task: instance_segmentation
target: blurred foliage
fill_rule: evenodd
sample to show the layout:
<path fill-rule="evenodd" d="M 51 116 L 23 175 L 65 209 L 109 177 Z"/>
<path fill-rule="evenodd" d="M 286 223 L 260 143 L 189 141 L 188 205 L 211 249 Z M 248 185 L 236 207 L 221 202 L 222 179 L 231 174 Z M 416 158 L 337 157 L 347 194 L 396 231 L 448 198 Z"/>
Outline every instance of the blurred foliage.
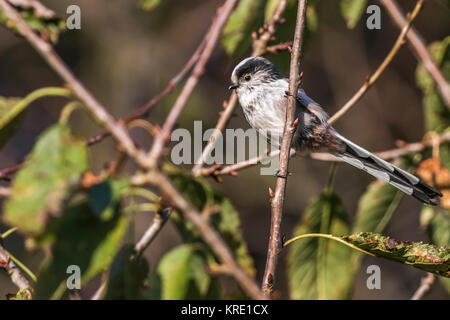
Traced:
<path fill-rule="evenodd" d="M 416 82 L 423 92 L 423 103 L 425 120 L 426 130 L 441 133 L 449 130 L 450 120 L 450 111 L 443 101 L 433 80 L 424 67 L 420 62 L 416 70 Z M 442 72 L 447 81 L 450 81 L 450 35 L 441 41 L 434 42 L 428 47 L 433 60 Z M 450 147 L 447 143 L 440 146 L 440 156 L 443 166 L 450 170 Z"/>
<path fill-rule="evenodd" d="M 142 9 L 148 11 L 150 11 L 154 9 L 161 4 L 161 0 L 139 0 L 138 2 L 138 6 Z"/>
<path fill-rule="evenodd" d="M 234 208 L 230 201 L 220 193 L 212 189 L 210 185 L 202 178 L 195 178 L 188 172 L 182 170 L 169 164 L 165 164 L 164 170 L 177 188 L 182 191 L 184 195 L 199 211 L 210 210 L 209 218 L 212 225 L 219 233 L 236 256 L 237 261 L 249 275 L 255 275 L 254 263 L 252 258 L 248 253 L 247 245 L 243 239 L 238 212 Z M 174 216 L 173 220 L 182 237 L 184 242 L 191 243 L 204 244 L 197 230 L 189 223 Z"/>
<path fill-rule="evenodd" d="M 346 20 L 347 26 L 349 28 L 353 29 L 361 18 L 367 6 L 367 0 L 341 0 L 340 4 L 341 6 L 341 13 L 345 20 Z"/>
<path fill-rule="evenodd" d="M 384 230 L 393 213 L 398 206 L 401 198 L 403 194 L 391 185 L 378 180 L 371 183 L 368 187 L 366 192 L 360 198 L 353 228 L 353 233 L 368 231 L 378 233 Z"/>
<path fill-rule="evenodd" d="M 6 122 L 2 119 L 5 119 L 13 108 L 22 98 L 11 97 L 7 98 L 3 97 L 0 97 L 0 149 L 5 145 L 15 132 L 20 126 L 23 119 L 23 115 L 16 117 L 11 121 Z"/>
<path fill-rule="evenodd" d="M 125 244 L 119 251 L 115 257 L 110 269 L 107 284 L 106 294 L 104 298 L 113 300 L 124 299 L 137 299 L 142 297 L 142 291 L 144 288 L 144 283 L 147 277 L 149 270 L 148 262 L 141 256 L 136 256 L 135 253 L 133 244 Z"/>
<path fill-rule="evenodd" d="M 51 255 L 44 260 L 39 275 L 38 281 L 36 285 L 34 298 L 41 299 L 47 299 L 53 296 L 54 292 L 61 285 L 66 289 L 67 267 L 71 265 L 78 265 L 81 270 L 81 283 L 84 284 L 100 272 L 107 270 L 111 264 L 116 253 L 119 249 L 128 224 L 128 217 L 121 213 L 121 203 L 119 194 L 123 192 L 128 184 L 127 180 L 119 180 L 111 183 L 111 192 L 115 194 L 112 198 L 109 193 L 99 194 L 99 197 L 109 198 L 110 202 L 99 217 L 87 199 L 86 195 L 80 194 L 73 198 L 73 202 L 66 207 L 61 217 L 48 224 L 41 242 L 43 246 L 51 242 Z M 109 214 L 108 210 L 113 210 L 113 216 Z"/>
<path fill-rule="evenodd" d="M 230 17 L 229 20 L 223 30 L 222 45 L 227 53 L 234 56 L 241 55 L 251 44 L 252 38 L 251 36 L 252 32 L 257 31 L 258 27 L 262 25 L 264 17 L 264 8 L 266 1 L 264 0 L 259 1 L 247 0 L 241 0 L 238 4 L 235 10 Z"/>
<path fill-rule="evenodd" d="M 336 242 L 320 238 L 309 238 L 295 242 L 289 250 L 288 261 L 288 268 L 290 295 L 291 299 L 345 299 L 349 297 L 353 283 L 351 263 L 351 249 Z M 335 234 L 340 235 L 348 234 L 350 229 L 345 208 L 336 194 L 326 191 L 317 198 L 311 201 L 305 211 L 301 222 L 295 230 L 294 235 L 313 233 Z"/>
<path fill-rule="evenodd" d="M 71 135 L 70 129 L 63 125 L 54 125 L 42 134 L 22 169 L 17 175 L 12 185 L 12 196 L 8 198 L 4 208 L 3 220 L 12 225 L 19 227 L 22 232 L 34 235 L 41 234 L 50 218 L 58 216 L 64 206 L 64 202 L 71 196 L 78 186 L 81 175 L 87 168 L 87 153 L 84 141 Z"/>
<path fill-rule="evenodd" d="M 163 299 L 167 300 L 186 299 L 216 299 L 220 298 L 220 291 L 217 290 L 217 283 L 210 278 L 206 267 L 207 259 L 201 247 L 195 244 L 185 244 L 175 248 L 166 254 L 160 261 L 157 271 L 150 277 L 150 287 L 148 291 L 148 298 L 153 299 Z"/>
<path fill-rule="evenodd" d="M 58 41 L 59 36 L 61 32 L 65 31 L 66 27 L 65 19 L 59 17 L 54 14 L 43 14 L 32 6 L 27 7 L 18 5 L 20 6 L 15 6 L 19 11 L 22 17 L 28 24 L 32 28 L 39 33 L 41 37 L 55 43 Z M 15 25 L 12 21 L 8 19 L 5 13 L 0 9 L 0 24 L 1 24 L 13 30 L 17 33 L 19 33 Z"/>
<path fill-rule="evenodd" d="M 424 207 L 421 214 L 421 226 L 426 228 L 429 237 L 434 244 L 440 246 L 450 246 L 450 210 L 446 209 L 437 209 L 430 207 Z M 439 278 L 440 281 L 450 294 L 450 279 Z"/>

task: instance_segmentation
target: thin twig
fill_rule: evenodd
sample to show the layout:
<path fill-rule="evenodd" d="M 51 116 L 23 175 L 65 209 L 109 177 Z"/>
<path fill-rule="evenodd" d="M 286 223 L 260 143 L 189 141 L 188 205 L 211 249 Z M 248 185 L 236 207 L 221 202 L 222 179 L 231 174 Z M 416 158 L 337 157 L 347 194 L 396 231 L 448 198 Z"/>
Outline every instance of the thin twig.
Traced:
<path fill-rule="evenodd" d="M 218 140 L 219 136 L 227 125 L 234 112 L 235 107 L 237 106 L 237 96 L 235 92 L 233 92 L 228 100 L 225 104 L 225 109 L 221 115 L 216 125 L 213 133 L 203 151 L 192 170 L 193 174 L 197 176 L 201 174 L 202 167 L 207 157 L 213 149 L 217 140 Z M 274 12 L 273 16 L 267 25 L 262 29 L 262 33 L 258 38 L 254 32 L 253 41 L 253 49 L 252 56 L 262 56 L 266 51 L 267 46 L 269 42 L 272 39 L 276 29 L 276 25 L 280 23 L 282 14 L 285 11 L 287 0 L 281 0 Z"/>
<path fill-rule="evenodd" d="M 28 290 L 31 297 L 31 289 L 32 287 L 27 279 L 22 274 L 20 270 L 10 257 L 8 253 L 4 249 L 2 245 L 0 245 L 0 266 L 7 272 L 10 277 L 12 282 L 19 288 Z"/>
<path fill-rule="evenodd" d="M 250 276 L 246 274 L 234 258 L 232 253 L 215 229 L 211 227 L 207 220 L 203 218 L 200 212 L 194 208 L 172 184 L 167 176 L 157 170 L 141 175 L 137 175 L 132 178 L 132 184 L 139 185 L 150 183 L 158 187 L 166 198 L 180 211 L 184 218 L 194 225 L 199 232 L 203 239 L 210 247 L 223 265 L 227 267 L 230 273 L 251 298 L 256 299 L 265 299 L 264 295 L 259 289 L 257 285 Z"/>
<path fill-rule="evenodd" d="M 6 0 L 0 0 L 0 7 L 4 12 L 8 18 L 14 22 L 18 30 L 53 69 L 63 79 L 67 82 L 70 88 L 93 114 L 100 123 L 106 127 L 122 146 L 130 156 L 140 163 L 141 156 L 140 152 L 135 148 L 134 143 L 128 133 L 123 126 L 117 123 L 114 119 L 105 109 L 73 74 L 67 66 L 57 54 L 49 43 L 40 38 L 23 19 L 16 9 L 11 6 Z"/>
<path fill-rule="evenodd" d="M 0 186 L 0 197 L 9 197 L 11 194 L 11 189 L 7 187 Z"/>
<path fill-rule="evenodd" d="M 426 293 L 429 292 L 436 279 L 436 275 L 432 274 L 433 273 L 428 273 L 426 276 L 421 279 L 421 283 L 419 287 L 415 292 L 411 298 L 411 300 L 421 300 Z"/>
<path fill-rule="evenodd" d="M 180 72 L 177 73 L 167 84 L 165 88 L 137 110 L 131 115 L 122 121 L 127 124 L 134 120 L 145 116 L 149 109 L 159 102 L 165 96 L 170 93 L 192 68 L 198 60 L 206 42 L 206 35 L 191 57 Z M 104 132 L 88 139 L 87 140 L 87 145 L 92 145 L 101 141 L 111 134 L 108 132 Z"/>
<path fill-rule="evenodd" d="M 330 118 L 328 122 L 332 124 L 345 114 L 345 113 L 357 103 L 367 91 L 378 79 L 383 72 L 394 58 L 404 44 L 404 40 L 411 26 L 412 22 L 419 12 L 423 4 L 423 0 L 419 0 L 416 5 L 413 11 L 409 16 L 407 20 L 402 24 L 402 28 L 400 34 L 397 39 L 394 45 L 376 71 L 368 78 L 366 80 L 362 86 L 344 106 Z"/>
<path fill-rule="evenodd" d="M 220 36 L 221 32 L 231 13 L 238 0 L 226 0 L 224 4 L 217 10 L 217 15 L 207 35 L 207 39 L 204 50 L 202 52 L 186 83 L 176 101 L 158 135 L 154 141 L 151 149 L 147 157 L 147 160 L 150 166 L 155 166 L 158 159 L 163 149 L 165 143 L 169 137 L 172 130 L 186 103 L 197 84 L 201 76 L 204 72 L 204 68 L 212 53 Z"/>
<path fill-rule="evenodd" d="M 302 49 L 302 42 L 307 2 L 306 0 L 299 0 L 296 25 L 291 56 L 289 87 L 289 93 L 287 103 L 286 118 L 280 152 L 280 156 L 278 176 L 276 183 L 275 192 L 271 200 L 271 223 L 269 243 L 265 270 L 262 283 L 262 289 L 266 296 L 270 296 L 273 291 L 273 284 L 275 277 L 275 273 L 278 254 L 281 247 L 281 240 L 280 231 L 288 172 L 289 154 L 292 137 L 295 130 L 294 121 L 296 102 L 296 97 L 299 84 L 299 71 Z"/>
<path fill-rule="evenodd" d="M 154 218 L 150 226 L 135 246 L 135 250 L 138 255 L 141 255 L 143 252 L 149 245 L 157 235 L 162 228 L 169 219 L 171 213 L 171 209 L 164 209 L 156 213 Z"/>
<path fill-rule="evenodd" d="M 450 84 L 446 80 L 444 76 L 432 59 L 424 41 L 420 34 L 413 27 L 407 35 L 407 39 L 415 55 L 419 62 L 422 62 L 429 75 L 433 78 L 442 97 L 448 109 L 450 109 Z M 380 0 L 381 3 L 385 8 L 395 24 L 400 28 L 404 25 L 406 20 L 401 10 L 395 0 Z"/>

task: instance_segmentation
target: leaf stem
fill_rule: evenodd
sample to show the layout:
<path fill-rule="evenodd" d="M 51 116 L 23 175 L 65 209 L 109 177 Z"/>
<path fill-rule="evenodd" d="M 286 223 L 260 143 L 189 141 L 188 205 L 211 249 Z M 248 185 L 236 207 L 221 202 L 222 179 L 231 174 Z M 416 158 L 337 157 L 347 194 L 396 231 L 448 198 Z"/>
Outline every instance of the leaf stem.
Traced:
<path fill-rule="evenodd" d="M 30 104 L 38 99 L 48 96 L 57 96 L 69 98 L 74 97 L 70 90 L 58 87 L 47 87 L 45 88 L 38 89 L 32 92 L 22 99 L 9 110 L 0 120 L 0 129 L 4 128 L 7 124 L 26 108 Z"/>
<path fill-rule="evenodd" d="M 330 234 L 315 233 L 311 233 L 309 234 L 303 234 L 292 238 L 286 241 L 283 245 L 283 247 L 285 247 L 290 244 L 298 240 L 306 238 L 314 238 L 312 237 L 325 238 L 330 239 L 341 243 L 347 246 L 356 250 L 372 256 L 376 256 L 375 255 L 356 246 L 347 242 L 341 238 Z"/>

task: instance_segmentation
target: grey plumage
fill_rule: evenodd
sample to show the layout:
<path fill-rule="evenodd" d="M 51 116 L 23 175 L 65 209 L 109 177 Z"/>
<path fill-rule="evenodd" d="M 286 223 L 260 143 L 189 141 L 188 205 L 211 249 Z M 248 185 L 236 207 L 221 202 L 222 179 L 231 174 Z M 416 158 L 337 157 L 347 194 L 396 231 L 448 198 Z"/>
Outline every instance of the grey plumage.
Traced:
<path fill-rule="evenodd" d="M 296 117 L 300 120 L 292 142 L 293 146 L 298 150 L 302 150 L 328 152 L 338 157 L 347 163 L 370 174 L 379 179 L 389 183 L 405 193 L 414 197 L 423 203 L 435 205 L 439 203 L 438 197 L 443 196 L 440 192 L 422 181 L 417 177 L 385 161 L 340 135 L 335 129 L 328 124 L 328 114 L 300 88 L 297 95 Z M 273 145 L 280 146 L 286 115 L 288 81 L 269 60 L 259 57 L 251 57 L 240 62 L 234 69 L 231 77 L 232 83 L 231 89 L 235 89 L 246 118 L 250 125 L 268 138 Z"/>

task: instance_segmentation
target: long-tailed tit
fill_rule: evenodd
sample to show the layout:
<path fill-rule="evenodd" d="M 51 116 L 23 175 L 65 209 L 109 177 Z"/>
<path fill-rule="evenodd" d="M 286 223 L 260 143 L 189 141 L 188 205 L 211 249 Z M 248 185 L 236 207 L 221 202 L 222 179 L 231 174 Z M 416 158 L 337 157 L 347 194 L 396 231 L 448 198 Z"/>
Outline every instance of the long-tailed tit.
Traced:
<path fill-rule="evenodd" d="M 292 147 L 300 151 L 315 151 L 331 153 L 351 165 L 365 171 L 375 177 L 389 183 L 400 190 L 426 204 L 438 205 L 442 193 L 423 182 L 417 177 L 385 161 L 340 135 L 327 121 L 328 117 L 327 113 L 300 88 L 296 98 L 296 118 L 298 118 L 298 125 L 292 140 Z M 234 68 L 231 78 L 232 84 L 228 89 L 235 89 L 245 116 L 249 124 L 259 132 L 267 137 L 272 145 L 279 147 L 283 133 L 286 117 L 288 81 L 281 73 L 269 60 L 259 57 L 251 57 L 242 61 Z"/>

